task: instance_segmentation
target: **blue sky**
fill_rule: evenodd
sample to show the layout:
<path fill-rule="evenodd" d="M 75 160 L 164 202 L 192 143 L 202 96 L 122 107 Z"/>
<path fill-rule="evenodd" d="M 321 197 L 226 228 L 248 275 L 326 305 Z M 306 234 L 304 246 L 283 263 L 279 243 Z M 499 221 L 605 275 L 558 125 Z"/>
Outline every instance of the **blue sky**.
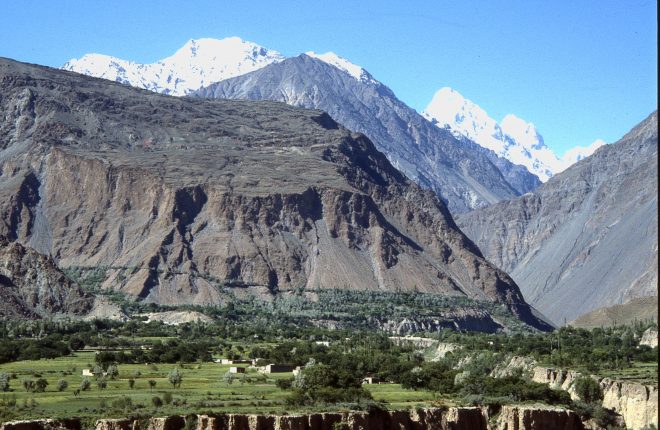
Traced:
<path fill-rule="evenodd" d="M 478 104 L 499 121 L 509 112 L 536 124 L 547 144 L 559 154 L 576 145 L 586 145 L 599 138 L 612 143 L 657 108 L 657 6 L 654 0 L 622 0 L 396 1 L 224 1 L 28 0 L 12 2 L 4 0 L 0 17 L 0 56 L 57 67 L 70 59 L 93 51 L 141 62 L 152 62 L 170 55 L 190 38 L 238 36 L 291 56 L 310 50 L 325 52 L 331 50 L 370 71 L 378 79 L 392 88 L 399 98 L 421 112 L 438 88 L 450 86 Z"/>

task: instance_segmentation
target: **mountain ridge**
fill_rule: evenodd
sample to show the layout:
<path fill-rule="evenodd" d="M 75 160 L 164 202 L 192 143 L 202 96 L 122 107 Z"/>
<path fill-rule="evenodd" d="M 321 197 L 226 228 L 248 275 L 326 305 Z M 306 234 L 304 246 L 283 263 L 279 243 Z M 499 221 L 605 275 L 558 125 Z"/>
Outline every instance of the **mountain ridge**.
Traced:
<path fill-rule="evenodd" d="M 422 114 L 440 128 L 447 128 L 457 137 L 463 136 L 488 149 L 492 150 L 498 155 L 516 164 L 524 166 L 544 182 L 554 175 L 564 170 L 576 162 L 592 153 L 606 142 L 598 140 L 586 147 L 573 147 L 560 159 L 545 143 L 543 138 L 534 125 L 512 114 L 507 114 L 500 123 L 488 115 L 485 110 L 450 87 L 444 87 L 436 92 Z"/>
<path fill-rule="evenodd" d="M 603 146 L 527 195 L 459 216 L 456 223 L 480 248 L 486 257 L 517 280 L 526 299 L 553 321 L 572 320 L 593 309 L 618 304 L 635 297 L 657 294 L 657 110 L 615 143 Z"/>
<path fill-rule="evenodd" d="M 543 329 L 551 327 L 536 317 L 509 276 L 484 260 L 475 245 L 459 231 L 445 205 L 429 191 L 421 189 L 396 170 L 365 136 L 343 128 L 322 111 L 297 109 L 281 103 L 225 100 L 213 101 L 171 97 L 69 72 L 0 59 L 0 80 L 3 109 L 8 113 L 0 125 L 0 211 L 3 221 L 0 232 L 54 257 L 62 267 L 108 267 L 109 277 L 102 286 L 148 302 L 175 304 L 220 304 L 222 289 L 235 284 L 265 294 L 297 289 L 345 288 L 375 290 L 425 291 L 501 302 L 525 321 Z"/>
<path fill-rule="evenodd" d="M 443 198 L 453 212 L 463 212 L 522 194 L 535 188 L 540 182 L 523 168 L 499 158 L 492 152 L 468 140 L 457 140 L 447 131 L 437 128 L 397 98 L 390 88 L 372 78 L 363 80 L 324 61 L 303 54 L 240 76 L 221 81 L 194 93 L 198 97 L 261 100 L 275 100 L 299 107 L 321 109 L 347 127 L 366 134 L 395 166 L 420 185 L 431 189 Z"/>

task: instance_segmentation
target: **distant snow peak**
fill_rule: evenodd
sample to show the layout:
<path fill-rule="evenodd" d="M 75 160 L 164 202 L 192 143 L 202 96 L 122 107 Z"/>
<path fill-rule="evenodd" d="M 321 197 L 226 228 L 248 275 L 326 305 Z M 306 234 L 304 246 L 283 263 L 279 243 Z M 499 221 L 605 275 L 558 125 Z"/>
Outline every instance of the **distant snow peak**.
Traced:
<path fill-rule="evenodd" d="M 141 64 L 99 54 L 88 54 L 79 59 L 73 59 L 63 65 L 63 69 L 97 77 L 113 80 L 134 86 L 170 95 L 183 96 L 212 83 L 250 72 L 286 58 L 276 51 L 270 50 L 252 42 L 244 41 L 237 36 L 223 39 L 202 38 L 189 40 L 171 56 L 152 64 Z"/>
<path fill-rule="evenodd" d="M 347 73 L 360 82 L 369 83 L 378 83 L 363 67 L 354 64 L 344 58 L 339 56 L 333 52 L 328 52 L 324 54 L 318 54 L 313 51 L 308 51 L 304 55 L 317 59 L 335 67 Z"/>
<path fill-rule="evenodd" d="M 562 163 L 548 147 L 534 125 L 512 114 L 507 115 L 500 124 L 491 117 L 482 108 L 453 89 L 448 87 L 444 87 L 437 91 L 429 104 L 422 114 L 439 127 L 450 129 L 454 135 L 466 137 L 483 147 L 494 151 L 497 155 L 505 158 L 516 164 L 524 166 L 532 173 L 538 176 L 541 181 L 546 182 L 555 172 L 562 169 Z"/>
<path fill-rule="evenodd" d="M 581 146 L 577 146 L 566 151 L 562 159 L 566 163 L 566 168 L 575 163 L 593 154 L 596 150 L 602 146 L 607 144 L 606 142 L 600 139 L 597 139 L 589 145 L 585 147 Z"/>

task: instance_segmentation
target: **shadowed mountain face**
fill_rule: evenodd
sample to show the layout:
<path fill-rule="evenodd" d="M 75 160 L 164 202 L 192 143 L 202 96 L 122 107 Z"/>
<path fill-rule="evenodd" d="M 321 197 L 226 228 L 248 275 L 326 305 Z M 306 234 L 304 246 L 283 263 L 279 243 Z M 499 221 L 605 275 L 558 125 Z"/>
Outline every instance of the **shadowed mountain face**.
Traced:
<path fill-rule="evenodd" d="M 57 267 L 52 259 L 42 255 L 16 242 L 11 242 L 0 235 L 0 303 L 0 318 L 31 318 L 48 317 L 60 314 L 83 314 L 91 309 L 93 298 L 70 281 Z"/>
<path fill-rule="evenodd" d="M 240 76 L 219 82 L 196 92 L 199 97 L 231 99 L 270 100 L 281 101 L 294 106 L 324 110 L 333 118 L 348 128 L 366 134 L 391 163 L 424 188 L 430 188 L 445 201 L 452 213 L 459 213 L 518 196 L 534 189 L 540 184 L 539 179 L 521 166 L 517 166 L 469 140 L 458 140 L 448 131 L 435 126 L 398 99 L 389 88 L 368 76 L 361 80 L 329 64 L 306 55 L 300 55 Z"/>
<path fill-rule="evenodd" d="M 298 109 L 276 102 L 216 101 L 174 98 L 68 72 L 0 60 L 1 104 L 5 115 L 0 127 L 0 233 L 54 257 L 61 266 L 110 266 L 113 274 L 103 285 L 145 300 L 166 304 L 189 303 L 209 304 L 221 302 L 217 282 L 231 282 L 276 290 L 338 288 L 437 292 L 505 303 L 524 320 L 538 327 L 548 327 L 532 315 L 513 280 L 482 258 L 479 249 L 460 232 L 444 204 L 432 192 L 422 190 L 396 170 L 365 136 L 345 130 L 323 112 Z"/>
<path fill-rule="evenodd" d="M 657 252 L 658 248 L 657 219 L 657 111 L 616 143 L 601 148 L 594 154 L 552 178 L 533 193 L 460 216 L 458 223 L 464 232 L 475 241 L 488 259 L 512 275 L 531 304 L 556 322 L 568 321 L 597 308 L 619 304 L 636 297 L 657 295 Z"/>

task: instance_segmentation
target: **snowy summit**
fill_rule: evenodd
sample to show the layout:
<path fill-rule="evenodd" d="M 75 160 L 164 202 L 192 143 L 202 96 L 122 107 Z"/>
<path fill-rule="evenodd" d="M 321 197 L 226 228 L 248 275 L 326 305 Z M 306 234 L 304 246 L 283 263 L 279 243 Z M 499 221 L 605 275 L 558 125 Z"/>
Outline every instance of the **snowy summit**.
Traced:
<path fill-rule="evenodd" d="M 73 59 L 63 65 L 63 69 L 97 77 L 108 79 L 157 92 L 178 96 L 186 95 L 202 87 L 221 80 L 241 75 L 266 66 L 275 62 L 282 61 L 285 57 L 276 51 L 270 50 L 254 43 L 245 41 L 237 37 L 232 37 L 219 40 L 207 38 L 190 40 L 173 55 L 155 63 L 147 64 L 136 63 L 101 54 L 88 54 L 79 59 Z"/>
<path fill-rule="evenodd" d="M 308 56 L 317 59 L 335 67 L 347 73 L 359 81 L 365 83 L 379 83 L 365 69 L 360 66 L 356 65 L 332 52 L 328 52 L 324 54 L 318 54 L 312 51 L 304 53 Z"/>
<path fill-rule="evenodd" d="M 449 87 L 445 87 L 437 91 L 433 98 L 422 114 L 440 128 L 448 128 L 455 136 L 468 138 L 481 146 L 494 151 L 498 155 L 526 168 L 544 182 L 580 159 L 590 155 L 605 142 L 599 141 L 585 148 L 577 147 L 569 150 L 563 159 L 558 158 L 554 153 L 545 143 L 542 137 L 534 125 L 512 114 L 507 115 L 500 123 L 488 115 L 486 111 L 470 100 L 463 97 L 460 93 Z"/>

